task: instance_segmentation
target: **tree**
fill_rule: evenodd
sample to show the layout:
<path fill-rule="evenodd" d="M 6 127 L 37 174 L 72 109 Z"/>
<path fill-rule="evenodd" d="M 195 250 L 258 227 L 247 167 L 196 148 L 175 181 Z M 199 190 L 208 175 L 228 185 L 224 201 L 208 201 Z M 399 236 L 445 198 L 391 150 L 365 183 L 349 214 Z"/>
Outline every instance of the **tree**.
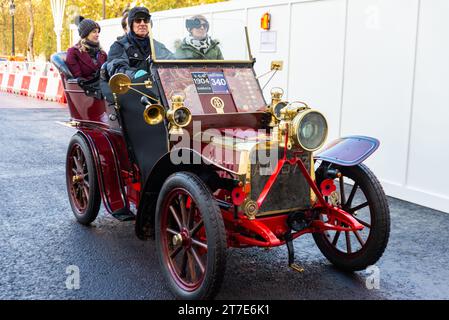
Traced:
<path fill-rule="evenodd" d="M 32 2 L 33 1 L 29 0 L 27 1 L 29 20 L 30 18 L 30 29 L 28 37 L 27 46 L 27 57 L 28 61 L 34 61 L 34 35 L 35 33 L 34 28 L 34 24 L 33 9 Z"/>
<path fill-rule="evenodd" d="M 31 60 L 34 55 L 42 55 L 47 59 L 56 51 L 56 36 L 53 29 L 54 28 L 52 15 L 49 0 L 26 0 L 24 1 L 16 0 L 15 29 L 15 48 L 16 54 L 20 54 L 27 55 Z M 63 26 L 64 30 L 62 36 L 62 47 L 67 48 L 70 43 L 70 25 L 73 21 L 75 11 L 85 17 L 96 20 L 102 19 L 102 8 L 103 0 L 67 0 L 66 13 Z M 9 14 L 9 0 L 0 0 L 0 6 L 1 10 L 0 19 L 0 54 L 11 54 L 11 18 Z M 141 5 L 145 5 L 149 8 L 151 12 L 218 2 L 227 0 L 157 0 L 135 1 Z M 133 0 L 105 0 L 106 8 L 106 18 L 112 18 L 121 17 L 124 8 L 133 2 Z M 68 7 L 77 10 L 67 10 Z"/>

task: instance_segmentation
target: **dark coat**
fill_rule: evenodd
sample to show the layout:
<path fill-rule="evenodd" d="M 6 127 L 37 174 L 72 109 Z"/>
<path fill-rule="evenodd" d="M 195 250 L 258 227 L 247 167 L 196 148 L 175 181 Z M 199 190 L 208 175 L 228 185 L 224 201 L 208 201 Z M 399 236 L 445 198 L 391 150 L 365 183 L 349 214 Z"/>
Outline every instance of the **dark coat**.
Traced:
<path fill-rule="evenodd" d="M 102 65 L 107 59 L 107 55 L 104 51 L 100 51 L 97 55 L 97 60 L 96 64 L 87 52 L 80 51 L 79 46 L 75 46 L 68 49 L 67 54 L 66 63 L 69 69 L 75 78 L 80 78 L 91 79 L 95 76 L 96 72 L 100 69 Z"/>
<path fill-rule="evenodd" d="M 135 43 L 130 39 L 130 35 L 128 33 L 126 36 L 114 42 L 109 51 L 107 66 L 107 72 L 109 77 L 117 73 L 123 73 L 127 75 L 132 79 L 134 78 L 134 74 L 139 70 L 143 70 L 149 72 L 149 59 Z M 173 59 L 174 57 L 172 53 L 161 43 L 155 40 L 154 43 L 157 57 L 160 59 Z"/>

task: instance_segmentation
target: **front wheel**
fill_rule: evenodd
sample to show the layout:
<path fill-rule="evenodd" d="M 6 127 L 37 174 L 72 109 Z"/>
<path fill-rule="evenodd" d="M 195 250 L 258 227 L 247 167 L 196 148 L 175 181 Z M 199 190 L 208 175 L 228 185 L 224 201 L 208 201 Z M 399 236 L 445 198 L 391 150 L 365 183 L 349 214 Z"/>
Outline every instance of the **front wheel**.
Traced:
<path fill-rule="evenodd" d="M 351 232 L 329 231 L 312 234 L 318 247 L 325 257 L 336 266 L 347 271 L 355 271 L 364 269 L 378 261 L 382 255 L 387 245 L 390 231 L 390 215 L 386 196 L 380 183 L 367 166 L 360 164 L 350 167 L 332 165 L 332 167 L 339 170 L 342 176 L 334 181 L 337 188 L 336 192 L 339 200 L 337 205 L 350 214 L 360 223 L 364 226 L 363 230 Z M 321 184 L 320 170 L 317 170 L 317 184 Z M 321 166 L 328 166 L 329 163 L 322 162 Z M 321 219 L 325 220 L 327 218 L 322 214 Z"/>
<path fill-rule="evenodd" d="M 176 296 L 182 299 L 212 299 L 220 288 L 225 271 L 226 257 L 226 234 L 223 219 L 219 207 L 210 190 L 197 175 L 187 172 L 180 172 L 172 175 L 167 179 L 162 187 L 157 203 L 156 216 L 156 243 L 160 264 L 165 277 Z"/>

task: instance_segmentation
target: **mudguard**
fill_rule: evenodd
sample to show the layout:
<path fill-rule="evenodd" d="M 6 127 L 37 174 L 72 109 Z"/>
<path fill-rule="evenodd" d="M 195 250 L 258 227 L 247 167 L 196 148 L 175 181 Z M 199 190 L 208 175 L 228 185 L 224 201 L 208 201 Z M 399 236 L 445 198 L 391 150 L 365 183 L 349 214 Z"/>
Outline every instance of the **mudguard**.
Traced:
<path fill-rule="evenodd" d="M 85 128 L 78 128 L 80 133 L 84 136 L 90 147 L 93 155 L 101 194 L 105 208 L 111 213 L 128 206 L 124 196 L 123 183 L 122 185 L 120 174 L 121 171 L 119 165 L 116 153 L 113 144 L 104 132 L 104 131 L 97 129 L 83 127 Z"/>
<path fill-rule="evenodd" d="M 346 137 L 343 137 L 333 141 L 320 152 L 314 156 L 314 160 L 321 160 L 336 164 L 343 166 L 353 166 L 361 163 L 377 150 L 380 144 L 379 140 L 371 137 L 363 136 L 350 136 Z"/>

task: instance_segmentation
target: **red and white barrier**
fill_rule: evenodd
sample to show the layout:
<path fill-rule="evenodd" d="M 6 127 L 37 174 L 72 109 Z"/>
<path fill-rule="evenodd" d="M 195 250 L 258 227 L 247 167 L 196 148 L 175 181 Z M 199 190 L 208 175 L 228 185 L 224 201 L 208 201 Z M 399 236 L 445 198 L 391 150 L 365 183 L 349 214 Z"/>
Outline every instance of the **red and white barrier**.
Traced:
<path fill-rule="evenodd" d="M 15 79 L 15 76 L 17 75 L 13 74 L 8 74 L 8 80 L 7 84 L 6 89 L 7 92 L 12 93 L 13 91 Z"/>
<path fill-rule="evenodd" d="M 5 62 L 0 63 L 0 90 L 8 92 L 45 100 L 56 101 L 62 103 L 66 103 L 67 102 L 64 91 L 63 85 L 58 71 L 52 64 L 48 63 Z"/>
<path fill-rule="evenodd" d="M 24 75 L 22 79 L 21 87 L 19 93 L 21 95 L 27 96 L 28 94 L 30 84 L 31 76 L 29 75 Z"/>
<path fill-rule="evenodd" d="M 39 80 L 38 88 L 36 97 L 43 100 L 45 98 L 45 94 L 47 86 L 48 78 L 46 77 L 40 77 Z"/>
<path fill-rule="evenodd" d="M 30 80 L 30 83 L 28 91 L 28 96 L 31 97 L 37 97 L 38 88 L 39 88 L 40 77 L 38 76 L 32 76 Z"/>
<path fill-rule="evenodd" d="M 18 94 L 19 94 L 21 89 L 23 77 L 24 74 L 22 73 L 17 73 L 15 77 L 13 86 L 12 91 L 13 93 Z"/>
<path fill-rule="evenodd" d="M 2 91 L 6 91 L 7 84 L 8 78 L 8 74 L 6 73 L 1 73 L 0 90 Z"/>
<path fill-rule="evenodd" d="M 47 85 L 44 96 L 44 99 L 47 100 L 56 101 L 57 99 L 59 84 L 61 81 L 59 75 L 58 77 L 52 76 L 48 76 Z"/>

